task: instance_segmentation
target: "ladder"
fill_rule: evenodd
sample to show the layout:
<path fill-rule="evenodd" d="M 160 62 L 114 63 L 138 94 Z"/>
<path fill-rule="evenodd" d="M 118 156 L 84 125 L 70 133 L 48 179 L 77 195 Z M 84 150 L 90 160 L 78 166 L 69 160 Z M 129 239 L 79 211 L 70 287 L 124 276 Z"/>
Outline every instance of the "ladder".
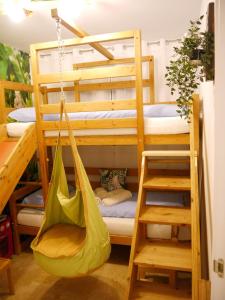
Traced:
<path fill-rule="evenodd" d="M 195 300 L 199 300 L 200 261 L 200 236 L 199 221 L 198 176 L 197 153 L 192 144 L 189 151 L 144 151 L 142 154 L 142 162 L 138 196 L 137 211 L 136 210 L 135 224 L 130 256 L 128 280 L 129 280 L 128 295 L 128 299 L 169 300 L 185 300 L 190 299 Z M 191 276 L 191 290 L 185 292 L 185 289 L 173 288 L 167 284 L 158 284 L 144 281 L 139 278 L 140 270 L 144 268 L 156 269 L 157 272 L 165 270 L 176 273 L 178 271 L 190 272 Z M 162 159 L 166 157 L 173 160 L 175 156 L 178 160 L 187 157 L 190 164 L 190 176 L 171 176 L 163 175 L 157 176 L 149 174 L 148 164 L 149 158 L 156 157 Z M 147 237 L 147 224 L 168 224 L 173 226 L 177 226 L 185 224 L 191 227 L 191 242 L 179 242 L 178 240 L 162 241 L 164 240 L 155 241 Z M 190 206 L 186 207 L 169 207 L 146 205 L 146 198 L 147 192 L 152 190 L 156 191 L 190 191 Z"/>

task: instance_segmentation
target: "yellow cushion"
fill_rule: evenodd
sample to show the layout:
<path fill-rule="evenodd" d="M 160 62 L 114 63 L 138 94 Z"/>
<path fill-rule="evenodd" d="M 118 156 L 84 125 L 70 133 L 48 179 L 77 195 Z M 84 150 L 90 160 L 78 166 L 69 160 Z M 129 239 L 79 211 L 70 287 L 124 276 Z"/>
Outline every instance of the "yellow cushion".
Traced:
<path fill-rule="evenodd" d="M 45 255 L 49 257 L 54 258 L 74 256 L 79 250 L 82 246 L 86 236 L 86 229 L 80 227 L 76 225 L 64 224 L 56 224 L 51 227 L 45 232 L 41 236 L 37 246 L 36 250 Z"/>

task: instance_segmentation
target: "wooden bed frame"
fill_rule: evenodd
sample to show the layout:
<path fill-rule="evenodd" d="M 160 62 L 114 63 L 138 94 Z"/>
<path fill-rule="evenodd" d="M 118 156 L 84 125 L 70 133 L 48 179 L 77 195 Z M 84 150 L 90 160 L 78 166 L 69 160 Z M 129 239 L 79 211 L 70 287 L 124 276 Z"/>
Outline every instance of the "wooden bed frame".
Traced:
<path fill-rule="evenodd" d="M 65 87 L 65 91 L 74 91 L 74 103 L 66 103 L 66 108 L 67 112 L 114 110 L 136 109 L 137 113 L 137 118 L 120 119 L 88 120 L 70 121 L 71 129 L 136 128 L 138 134 L 132 135 L 108 136 L 80 136 L 75 138 L 78 145 L 136 145 L 138 154 L 137 165 L 140 170 L 142 152 L 146 145 L 190 145 L 190 139 L 189 134 L 144 135 L 143 105 L 155 104 L 154 91 L 154 61 L 152 56 L 142 57 L 141 50 L 141 35 L 139 30 L 89 36 L 82 35 L 82 37 L 64 40 L 64 47 L 76 46 L 89 44 L 105 56 L 108 60 L 97 62 L 91 62 L 79 64 L 74 64 L 74 71 L 50 74 L 40 74 L 39 69 L 39 55 L 40 51 L 48 49 L 55 49 L 59 46 L 57 41 L 31 45 L 31 50 L 32 76 L 34 84 L 34 88 L 38 145 L 42 184 L 44 199 L 46 199 L 49 181 L 49 172 L 52 154 L 48 155 L 48 150 L 51 146 L 55 146 L 57 142 L 57 138 L 45 136 L 45 131 L 49 130 L 51 131 L 58 130 L 59 126 L 58 122 L 52 121 L 45 121 L 43 117 L 46 114 L 52 114 L 59 113 L 60 109 L 60 104 L 48 104 L 48 93 L 55 92 L 59 92 L 60 88 L 58 87 L 51 88 L 46 85 L 59 82 L 62 77 L 64 82 L 74 82 L 74 86 L 70 87 Z M 80 102 L 80 93 L 83 91 L 113 89 L 120 88 L 135 88 L 136 94 L 136 99 L 122 100 L 111 100 L 90 102 Z M 122 40 L 133 39 L 135 52 L 135 57 L 127 59 L 116 59 L 103 47 L 98 43 Z M 18 203 L 24 195 L 23 191 L 18 195 L 12 195 L 10 202 L 11 212 L 14 224 L 14 229 L 17 249 L 20 249 L 19 234 L 26 234 L 35 235 L 39 229 L 29 226 L 25 226 L 17 224 L 17 214 L 18 210 L 29 205 Z M 193 110 L 193 117 L 196 136 L 198 142 L 199 104 L 198 97 L 194 95 Z M 82 83 L 83 80 L 109 78 L 118 78 L 118 81 L 114 82 L 92 84 Z M 112 243 L 130 245 L 131 241 L 131 237 L 118 236 L 112 236 Z M 142 61 L 149 62 L 149 79 L 142 79 Z M 150 87 L 150 98 L 149 103 L 143 104 L 143 87 Z M 135 77 L 135 80 L 121 81 L 120 77 L 126 77 L 128 76 Z M 63 136 L 62 141 L 64 146 L 69 145 L 69 139 Z M 69 24 L 63 20 L 60 22 L 67 28 L 74 32 Z M 127 187 L 133 191 L 138 189 L 138 183 L 133 184 L 135 185 Z M 67 124 L 63 122 L 61 129 L 67 129 Z M 133 171 L 137 177 L 138 171 Z M 57 18 L 57 14 L 52 15 Z"/>
<path fill-rule="evenodd" d="M 78 46 L 88 44 L 94 47 L 108 59 L 104 62 L 95 62 L 75 65 L 75 70 L 60 73 L 42 74 L 39 71 L 39 55 L 40 51 L 54 49 L 58 49 L 58 41 L 34 44 L 30 48 L 31 52 L 32 74 L 34 88 L 38 139 L 43 191 L 45 200 L 47 193 L 49 180 L 48 175 L 48 169 L 47 146 L 56 146 L 57 138 L 45 137 L 45 131 L 49 130 L 51 131 L 58 130 L 59 126 L 59 122 L 49 121 L 43 119 L 44 114 L 52 114 L 59 113 L 60 109 L 60 104 L 48 104 L 44 96 L 47 84 L 60 83 L 61 79 L 65 82 L 75 82 L 75 94 L 82 85 L 80 82 L 84 80 L 111 78 L 118 78 L 130 76 L 135 77 L 134 83 L 136 94 L 136 99 L 124 100 L 97 101 L 95 102 L 84 102 L 74 101 L 74 103 L 66 103 L 66 108 L 67 112 L 114 110 L 118 109 L 123 110 L 136 109 L 137 113 L 137 118 L 117 119 L 91 120 L 70 120 L 71 129 L 87 129 L 134 128 L 138 131 L 136 135 L 106 136 L 88 136 L 76 137 L 77 145 L 136 145 L 138 154 L 138 166 L 140 169 L 141 161 L 141 155 L 145 145 L 189 144 L 189 134 L 165 135 L 144 135 L 143 102 L 143 89 L 142 66 L 141 38 L 141 34 L 139 30 L 129 31 L 89 36 L 87 36 L 70 39 L 64 41 L 64 47 Z M 125 60 L 116 59 L 103 47 L 98 43 L 123 40 L 132 39 L 134 43 L 134 50 L 135 54 L 134 58 Z M 62 24 L 73 32 L 77 32 L 71 25 L 61 19 Z M 63 145 L 68 145 L 69 141 L 67 137 L 63 137 L 62 141 Z M 55 19 L 59 18 L 56 9 L 52 14 Z M 108 83 L 107 88 L 114 89 L 116 85 Z M 63 122 L 61 128 L 66 129 L 67 127 L 66 122 Z M 154 84 L 153 86 L 150 95 L 154 95 Z M 77 98 L 79 101 L 79 92 Z"/>
<path fill-rule="evenodd" d="M 34 154 L 37 148 L 36 133 L 35 125 L 31 125 L 24 133 L 21 137 L 17 138 L 9 137 L 7 133 L 6 122 L 7 117 L 7 113 L 14 109 L 6 108 L 5 101 L 5 90 L 12 90 L 25 91 L 32 92 L 32 86 L 24 84 L 6 81 L 0 81 L 0 109 L 1 113 L 0 118 L 0 149 L 1 147 L 0 156 L 0 214 L 5 206 L 10 196 L 14 190 L 27 165 Z"/>

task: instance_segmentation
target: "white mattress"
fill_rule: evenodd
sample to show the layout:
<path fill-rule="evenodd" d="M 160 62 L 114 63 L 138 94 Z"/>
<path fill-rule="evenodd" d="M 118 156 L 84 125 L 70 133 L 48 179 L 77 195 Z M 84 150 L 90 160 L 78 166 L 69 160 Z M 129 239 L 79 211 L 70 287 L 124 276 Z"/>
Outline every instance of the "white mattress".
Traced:
<path fill-rule="evenodd" d="M 132 236 L 133 232 L 134 224 L 134 218 L 122 218 L 108 217 L 104 217 L 103 219 L 107 226 L 110 234 L 114 235 L 127 236 Z M 37 227 L 40 227 L 43 219 L 44 213 L 42 210 L 33 209 L 29 208 L 25 208 L 20 210 L 17 216 L 17 220 L 18 224 Z M 154 238 L 167 239 L 171 239 L 171 225 L 167 225 L 149 224 L 147 227 L 147 233 L 148 237 Z M 190 229 L 183 225 L 179 233 L 179 240 L 190 240 Z"/>
<path fill-rule="evenodd" d="M 144 131 L 146 135 L 151 134 L 180 134 L 189 132 L 189 126 L 185 120 L 178 117 L 166 117 L 144 118 Z M 74 136 L 83 136 L 106 135 L 132 135 L 136 134 L 136 128 L 118 128 L 116 129 L 92 129 L 78 130 L 74 130 Z M 21 136 L 26 129 L 32 122 L 22 123 L 17 122 L 15 123 L 11 123 L 7 124 L 8 135 L 12 137 L 16 137 Z M 46 131 L 46 136 L 57 136 L 57 131 Z M 66 136 L 68 131 L 62 131 L 62 136 Z"/>

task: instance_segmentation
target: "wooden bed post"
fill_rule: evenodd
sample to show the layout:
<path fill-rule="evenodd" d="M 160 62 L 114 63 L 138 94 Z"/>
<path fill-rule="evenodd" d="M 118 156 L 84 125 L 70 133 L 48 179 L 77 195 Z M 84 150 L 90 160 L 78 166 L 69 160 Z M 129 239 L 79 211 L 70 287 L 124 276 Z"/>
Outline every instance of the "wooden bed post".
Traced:
<path fill-rule="evenodd" d="M 139 176 L 140 176 L 142 153 L 144 150 L 144 130 L 143 109 L 143 98 L 142 77 L 142 61 L 141 40 L 141 34 L 139 30 L 136 30 L 134 33 L 135 56 L 135 62 L 136 82 L 135 86 L 136 90 L 136 98 L 137 120 L 137 146 L 138 166 Z"/>
<path fill-rule="evenodd" d="M 48 177 L 47 151 L 45 142 L 44 137 L 44 133 L 42 129 L 41 122 L 41 115 L 40 111 L 41 99 L 41 95 L 39 87 L 38 78 L 37 78 L 39 74 L 38 57 L 38 52 L 35 47 L 31 44 L 30 51 L 31 55 L 32 73 L 34 92 L 36 116 L 37 131 L 38 149 L 40 166 L 41 174 L 42 187 L 44 200 L 46 201 L 49 180 Z"/>

